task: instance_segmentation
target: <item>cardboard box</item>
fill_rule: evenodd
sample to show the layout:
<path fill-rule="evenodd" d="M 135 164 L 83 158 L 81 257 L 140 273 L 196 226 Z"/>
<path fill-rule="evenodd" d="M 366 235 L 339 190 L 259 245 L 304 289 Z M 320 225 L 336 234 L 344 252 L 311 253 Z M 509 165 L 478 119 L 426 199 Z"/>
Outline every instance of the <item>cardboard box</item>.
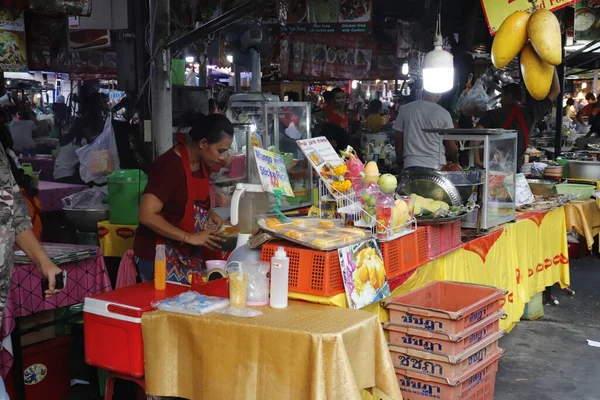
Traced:
<path fill-rule="evenodd" d="M 21 336 L 21 344 L 23 347 L 38 343 L 55 338 L 56 334 L 55 325 L 51 325 L 51 326 L 43 328 Z M 50 322 L 54 320 L 54 310 L 48 310 L 35 313 L 25 317 L 20 318 L 20 328 L 22 332 L 36 326 Z"/>

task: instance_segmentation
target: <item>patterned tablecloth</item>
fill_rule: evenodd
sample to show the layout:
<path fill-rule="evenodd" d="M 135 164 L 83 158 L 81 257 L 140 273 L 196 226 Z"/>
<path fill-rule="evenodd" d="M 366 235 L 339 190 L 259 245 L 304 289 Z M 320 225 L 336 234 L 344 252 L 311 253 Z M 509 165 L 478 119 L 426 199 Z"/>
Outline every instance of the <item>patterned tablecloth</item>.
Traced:
<path fill-rule="evenodd" d="M 11 281 L 10 292 L 4 313 L 0 338 L 5 345 L 5 339 L 10 336 L 15 327 L 15 317 L 23 317 L 41 311 L 50 310 L 83 302 L 86 297 L 111 290 L 111 285 L 102 254 L 99 248 L 95 256 L 80 261 L 59 265 L 67 271 L 67 280 L 66 289 L 58 295 L 48 299 L 43 299 L 41 291 L 41 276 L 34 265 L 15 265 Z M 13 356 L 4 346 L 0 351 L 0 374 L 5 378 L 13 363 Z"/>
<path fill-rule="evenodd" d="M 28 163 L 32 165 L 33 171 L 40 172 L 40 180 L 54 182 L 54 169 L 55 161 L 51 155 L 37 155 L 34 157 L 19 157 L 19 161 L 21 164 Z"/>
<path fill-rule="evenodd" d="M 87 186 L 83 185 L 66 184 L 46 181 L 40 181 L 38 186 L 39 192 L 38 197 L 43 207 L 43 211 L 46 212 L 59 211 L 63 209 L 62 199 L 70 195 L 87 189 Z"/>

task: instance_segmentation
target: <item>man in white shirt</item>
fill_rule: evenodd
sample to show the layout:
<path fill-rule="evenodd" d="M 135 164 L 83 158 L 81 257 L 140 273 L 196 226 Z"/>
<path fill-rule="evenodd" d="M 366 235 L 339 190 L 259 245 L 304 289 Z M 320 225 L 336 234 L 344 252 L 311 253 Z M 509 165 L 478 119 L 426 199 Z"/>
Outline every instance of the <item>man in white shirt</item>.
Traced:
<path fill-rule="evenodd" d="M 446 158 L 453 162 L 457 161 L 457 150 L 456 143 L 452 141 L 444 141 L 446 152 L 446 157 L 440 156 L 440 149 L 441 139 L 438 133 L 425 133 L 422 129 L 450 128 L 454 127 L 450 113 L 437 104 L 442 96 L 438 94 L 424 92 L 424 100 L 420 100 L 404 105 L 400 110 L 393 127 L 396 132 L 396 147 L 397 161 L 400 167 L 407 170 L 424 169 L 439 170 L 441 166 L 446 165 Z"/>

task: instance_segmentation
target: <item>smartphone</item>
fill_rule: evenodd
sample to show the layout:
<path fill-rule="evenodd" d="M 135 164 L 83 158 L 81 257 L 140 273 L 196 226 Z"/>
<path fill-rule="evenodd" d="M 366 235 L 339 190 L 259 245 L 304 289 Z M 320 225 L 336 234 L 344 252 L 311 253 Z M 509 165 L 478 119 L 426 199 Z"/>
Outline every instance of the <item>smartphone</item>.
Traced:
<path fill-rule="evenodd" d="M 66 286 L 67 274 L 66 270 L 63 270 L 63 271 L 55 275 L 55 280 L 56 282 L 55 289 L 62 290 Z M 47 279 L 43 278 L 41 283 L 42 297 L 45 297 L 45 291 L 50 289 L 49 288 L 49 283 Z"/>

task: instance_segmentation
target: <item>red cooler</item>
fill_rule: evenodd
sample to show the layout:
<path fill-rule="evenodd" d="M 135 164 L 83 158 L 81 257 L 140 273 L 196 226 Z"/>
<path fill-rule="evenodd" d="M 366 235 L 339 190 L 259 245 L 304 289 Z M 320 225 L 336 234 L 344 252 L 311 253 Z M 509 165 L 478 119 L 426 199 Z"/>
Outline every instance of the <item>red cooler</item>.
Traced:
<path fill-rule="evenodd" d="M 153 310 L 152 303 L 169 298 L 190 290 L 189 286 L 167 283 L 166 290 L 162 291 L 155 290 L 153 281 L 147 282 L 108 292 L 85 299 L 84 308 L 84 333 L 86 362 L 90 365 L 139 378 L 144 377 L 144 361 L 141 317 L 144 312 Z"/>

